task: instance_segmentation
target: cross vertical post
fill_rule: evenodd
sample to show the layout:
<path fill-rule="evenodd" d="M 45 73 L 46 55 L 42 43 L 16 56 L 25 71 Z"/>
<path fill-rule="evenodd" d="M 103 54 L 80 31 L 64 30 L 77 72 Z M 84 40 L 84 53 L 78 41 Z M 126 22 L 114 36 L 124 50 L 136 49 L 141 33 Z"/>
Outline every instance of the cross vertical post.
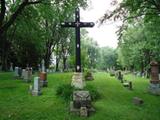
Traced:
<path fill-rule="evenodd" d="M 81 72 L 82 68 L 81 70 L 81 50 L 80 35 L 80 28 L 83 27 L 93 27 L 94 25 L 94 23 L 92 22 L 80 22 L 80 12 L 78 7 L 75 11 L 75 22 L 67 22 L 61 23 L 61 26 L 64 27 L 73 27 L 75 28 L 76 38 L 76 64 L 75 66 L 76 72 Z"/>

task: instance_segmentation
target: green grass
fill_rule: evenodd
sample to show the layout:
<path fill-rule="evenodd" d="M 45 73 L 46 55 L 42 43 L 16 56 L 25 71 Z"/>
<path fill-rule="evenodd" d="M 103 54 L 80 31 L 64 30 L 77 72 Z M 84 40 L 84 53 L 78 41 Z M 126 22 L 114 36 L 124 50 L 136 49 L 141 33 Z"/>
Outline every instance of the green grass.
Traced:
<path fill-rule="evenodd" d="M 99 92 L 101 96 L 98 100 L 93 103 L 93 104 L 96 109 L 96 113 L 92 115 L 88 118 L 81 118 L 69 113 L 69 103 L 64 101 L 61 97 L 56 96 L 56 88 L 60 85 L 66 83 L 70 83 L 71 79 L 72 73 L 56 73 L 48 75 L 48 87 L 42 89 L 43 95 L 39 96 L 32 96 L 28 93 L 28 89 L 30 84 L 25 83 L 21 80 L 17 80 L 13 78 L 13 73 L 0 73 L 0 120 L 160 120 L 160 96 L 156 96 L 152 95 L 147 92 L 147 88 L 149 83 L 149 80 L 137 77 L 134 77 L 130 75 L 126 76 L 125 75 L 125 79 L 132 80 L 133 84 L 133 90 L 131 91 L 123 87 L 121 83 L 113 77 L 111 77 L 105 73 L 94 73 L 95 81 L 88 81 L 87 84 L 95 86 Z M 144 104 L 140 106 L 135 106 L 132 102 L 132 98 L 136 96 L 141 98 L 144 100 Z"/>

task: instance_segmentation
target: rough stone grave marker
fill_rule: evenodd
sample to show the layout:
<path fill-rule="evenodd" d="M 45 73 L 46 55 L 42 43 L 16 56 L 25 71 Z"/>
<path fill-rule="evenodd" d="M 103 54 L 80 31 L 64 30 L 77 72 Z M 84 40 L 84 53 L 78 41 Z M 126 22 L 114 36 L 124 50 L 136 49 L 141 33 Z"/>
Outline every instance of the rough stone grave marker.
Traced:
<path fill-rule="evenodd" d="M 133 99 L 133 103 L 136 105 L 141 105 L 145 102 L 140 98 L 138 97 L 134 97 Z"/>
<path fill-rule="evenodd" d="M 96 112 L 95 111 L 92 106 L 91 103 L 91 97 L 89 91 L 74 91 L 73 94 L 73 101 L 71 101 L 70 106 L 70 112 L 73 112 L 81 116 L 85 117 L 90 116 L 88 115 L 92 112 Z"/>

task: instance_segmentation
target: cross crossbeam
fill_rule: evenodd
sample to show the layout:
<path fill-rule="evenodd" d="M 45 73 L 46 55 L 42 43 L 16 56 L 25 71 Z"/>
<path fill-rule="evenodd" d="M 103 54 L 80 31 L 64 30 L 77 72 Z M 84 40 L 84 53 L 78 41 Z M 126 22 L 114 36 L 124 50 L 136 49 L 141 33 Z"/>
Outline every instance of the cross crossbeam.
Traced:
<path fill-rule="evenodd" d="M 80 11 L 78 7 L 75 11 L 75 22 L 65 22 L 61 23 L 61 26 L 64 27 L 71 27 L 75 28 L 76 38 L 76 68 L 75 66 L 76 72 L 81 72 L 81 52 L 80 47 L 81 49 L 80 38 L 80 28 L 83 27 L 93 27 L 94 25 L 94 23 L 92 22 L 80 22 Z"/>

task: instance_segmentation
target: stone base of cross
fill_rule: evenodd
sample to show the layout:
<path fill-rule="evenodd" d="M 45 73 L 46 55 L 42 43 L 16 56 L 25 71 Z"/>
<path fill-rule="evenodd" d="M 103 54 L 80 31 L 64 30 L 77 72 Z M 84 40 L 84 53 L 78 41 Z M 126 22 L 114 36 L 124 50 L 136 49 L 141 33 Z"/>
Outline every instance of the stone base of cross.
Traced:
<path fill-rule="evenodd" d="M 83 89 L 85 86 L 85 82 L 83 78 L 83 74 L 78 72 L 75 72 L 73 76 L 72 75 L 72 79 L 71 86 L 72 86 L 77 89 Z"/>

